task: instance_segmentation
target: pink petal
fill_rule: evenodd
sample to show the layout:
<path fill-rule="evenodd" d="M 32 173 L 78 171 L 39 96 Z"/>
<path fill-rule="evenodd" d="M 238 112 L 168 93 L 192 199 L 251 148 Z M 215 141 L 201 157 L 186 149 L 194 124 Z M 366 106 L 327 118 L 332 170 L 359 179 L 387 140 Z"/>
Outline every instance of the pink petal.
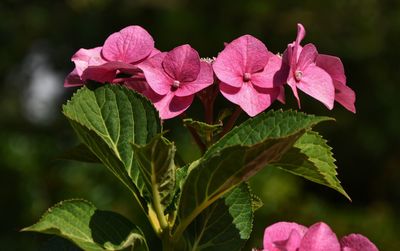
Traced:
<path fill-rule="evenodd" d="M 333 56 L 321 54 L 320 53 L 317 57 L 316 62 L 317 66 L 318 66 L 323 69 L 330 75 L 331 75 L 332 79 L 342 83 L 342 84 L 346 84 L 346 78 L 344 70 L 343 64 L 340 59 L 340 58 Z"/>
<path fill-rule="evenodd" d="M 169 77 L 164 71 L 162 67 L 162 63 L 167 53 L 160 53 L 150 58 L 149 58 L 138 65 L 138 68 L 142 70 L 147 81 L 150 86 L 157 94 L 161 95 L 165 95 L 171 91 L 171 85 L 174 80 Z"/>
<path fill-rule="evenodd" d="M 280 89 L 279 94 L 277 98 L 277 100 L 283 104 L 287 103 L 286 102 L 285 97 L 285 91 L 284 86 L 280 86 L 279 89 Z"/>
<path fill-rule="evenodd" d="M 108 62 L 104 64 L 97 66 L 90 66 L 83 72 L 82 77 L 83 80 L 93 80 L 95 81 L 104 83 L 105 82 L 113 82 L 116 76 L 117 72 L 120 72 L 128 74 L 133 74 L 137 72 L 138 70 L 137 66 L 134 66 L 134 65 L 121 62 Z"/>
<path fill-rule="evenodd" d="M 369 239 L 362 235 L 358 234 L 351 234 L 342 238 L 340 242 L 342 247 L 342 251 L 379 251 L 378 249 Z"/>
<path fill-rule="evenodd" d="M 233 87 L 222 82 L 220 84 L 220 90 L 223 96 L 233 103 L 237 104 L 251 117 L 255 116 L 263 111 L 269 107 L 279 94 L 279 88 L 261 88 L 254 85 L 250 83 L 245 83 L 239 88 Z"/>
<path fill-rule="evenodd" d="M 244 35 L 234 40 L 223 49 L 219 54 L 213 65 L 214 72 L 221 81 L 227 84 L 236 87 L 242 86 L 244 73 L 254 73 L 262 70 L 267 65 L 270 55 L 265 45 L 258 39 L 250 35 Z"/>
<path fill-rule="evenodd" d="M 72 56 L 71 61 L 73 61 L 75 65 L 76 73 L 80 76 L 81 76 L 83 72 L 88 66 L 92 66 L 99 65 L 106 63 L 106 62 L 101 56 L 101 51 L 102 47 L 95 47 L 97 48 L 89 49 L 80 49 Z"/>
<path fill-rule="evenodd" d="M 168 52 L 163 61 L 162 65 L 165 71 L 171 79 L 177 80 L 181 82 L 189 82 L 194 81 L 197 77 L 199 73 L 200 69 L 200 58 L 198 52 L 192 48 L 188 44 L 179 46 Z"/>
<path fill-rule="evenodd" d="M 300 44 L 301 42 L 304 38 L 306 34 L 304 26 L 300 23 L 298 23 L 297 26 L 297 31 L 296 44 Z"/>
<path fill-rule="evenodd" d="M 332 231 L 328 225 L 322 222 L 320 222 L 311 226 L 305 234 L 302 241 L 300 246 L 299 251 L 340 251 L 340 245 L 338 240 L 336 236 Z"/>
<path fill-rule="evenodd" d="M 128 63 L 134 63 L 139 61 L 145 58 L 150 55 L 154 48 L 154 41 L 150 34 L 146 30 L 139 26 L 128 26 L 118 32 L 111 34 L 106 40 L 103 47 L 102 53 L 103 57 L 109 61 L 116 61 Z"/>
<path fill-rule="evenodd" d="M 301 90 L 307 94 L 323 103 L 328 109 L 332 109 L 335 97 L 335 92 L 333 82 L 331 78 L 328 73 L 327 73 L 322 69 L 314 65 L 310 65 L 303 73 L 301 80 L 296 84 L 297 88 Z M 293 80 L 289 82 L 293 83 Z"/>
<path fill-rule="evenodd" d="M 306 33 L 303 25 L 299 23 L 297 25 L 297 34 L 295 42 L 292 42 L 294 43 L 288 45 L 288 49 L 291 48 L 290 53 L 289 51 L 290 65 L 293 68 L 298 59 L 300 54 L 301 48 L 300 44 L 301 42 L 304 38 Z"/>
<path fill-rule="evenodd" d="M 201 68 L 199 73 L 197 79 L 191 82 L 182 83 L 180 87 L 175 91 L 175 95 L 180 97 L 184 96 L 188 96 L 196 93 L 209 86 L 213 84 L 214 79 L 213 78 L 213 73 L 212 68 L 210 64 L 205 62 L 201 62 Z"/>
<path fill-rule="evenodd" d="M 270 56 L 267 64 L 262 72 L 255 73 L 251 75 L 251 81 L 253 84 L 263 88 L 269 88 L 278 87 L 286 83 L 289 71 L 289 67 L 283 63 L 282 58 L 269 52 Z"/>
<path fill-rule="evenodd" d="M 163 96 L 159 95 L 157 96 L 159 97 L 154 96 L 149 98 L 155 103 L 153 103 L 156 108 L 159 112 L 161 119 L 169 119 L 177 116 L 184 112 L 191 104 L 193 100 L 194 96 L 194 95 L 187 96 L 183 97 L 178 97 L 173 94 L 175 93 L 170 92 Z"/>
<path fill-rule="evenodd" d="M 292 238 L 293 239 L 289 241 L 291 246 L 292 247 L 296 246 L 297 240 L 296 242 L 297 237 L 294 233 L 295 231 L 300 239 L 303 237 L 307 230 L 307 228 L 303 226 L 296 223 L 288 222 L 279 222 L 270 226 L 265 229 L 264 236 L 263 244 L 265 250 L 274 250 L 276 247 L 276 243 L 285 242 Z"/>
<path fill-rule="evenodd" d="M 334 81 L 335 93 L 335 100 L 345 107 L 348 110 L 354 113 L 356 113 L 355 103 L 356 95 L 355 97 L 355 92 L 350 88 L 344 84 L 340 82 L 336 81 Z"/>
<path fill-rule="evenodd" d="M 295 70 L 299 70 L 303 71 L 311 64 L 315 64 L 316 59 L 318 54 L 316 47 L 312 44 L 310 43 L 306 45 L 302 48 L 302 49 L 297 62 L 297 69 Z"/>
<path fill-rule="evenodd" d="M 70 73 L 69 73 L 65 79 L 64 83 L 64 87 L 73 87 L 80 86 L 84 85 L 84 81 L 82 81 L 81 77 L 77 74 L 77 70 L 76 68 Z"/>
<path fill-rule="evenodd" d="M 288 80 L 287 82 L 293 93 L 293 94 L 295 97 L 297 101 L 299 108 L 301 107 L 300 100 L 298 93 L 297 86 L 298 83 L 297 82 L 294 78 L 293 72 L 291 71 L 289 75 Z"/>

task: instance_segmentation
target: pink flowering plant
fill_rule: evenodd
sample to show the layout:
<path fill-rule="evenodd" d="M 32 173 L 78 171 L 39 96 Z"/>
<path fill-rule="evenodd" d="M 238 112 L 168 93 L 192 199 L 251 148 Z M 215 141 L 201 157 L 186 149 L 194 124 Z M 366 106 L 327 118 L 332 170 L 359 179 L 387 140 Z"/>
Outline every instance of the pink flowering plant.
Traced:
<path fill-rule="evenodd" d="M 63 112 L 82 143 L 64 155 L 68 158 L 81 161 L 101 163 L 130 191 L 159 239 L 163 250 L 240 250 L 251 235 L 254 212 L 263 204 L 251 191 L 246 182 L 264 168 L 277 168 L 329 187 L 349 198 L 338 180 L 332 152 L 325 139 L 312 128 L 319 123 L 333 119 L 328 117 L 311 115 L 291 110 L 270 110 L 271 103 L 278 101 L 284 105 L 287 91 L 292 92 L 300 107 L 299 90 L 321 102 L 330 110 L 336 101 L 355 114 L 355 93 L 347 86 L 343 65 L 339 58 L 319 53 L 313 44 L 300 45 L 306 33 L 304 27 L 299 23 L 296 38 L 282 54 L 273 54 L 261 40 L 249 35 L 244 35 L 227 44 L 215 58 L 201 58 L 196 50 L 186 43 L 163 53 L 156 48 L 152 36 L 140 26 L 129 26 L 109 36 L 102 46 L 91 49 L 79 49 L 72 58 L 75 67 L 65 80 L 64 87 L 80 87 L 73 96 L 63 107 Z M 100 210 L 87 200 L 74 199 L 61 202 L 48 210 L 39 222 L 23 230 L 59 235 L 85 250 L 148 250 L 154 245 L 148 242 L 140 227 L 118 213 Z M 320 223 L 309 228 L 293 223 L 278 223 L 265 229 L 264 250 L 273 251 L 337 250 L 356 251 L 377 249 L 363 249 L 367 237 L 351 235 L 339 241 L 327 225 Z M 168 131 L 163 129 L 163 121 L 174 118 L 181 121 L 190 132 L 202 153 L 201 157 L 190 163 L 183 162 L 175 143 L 168 138 Z M 196 98 L 203 105 L 204 117 L 199 120 L 187 117 L 187 111 Z M 214 109 L 215 100 L 220 94 L 231 103 L 231 112 L 223 113 Z M 250 117 L 241 124 L 236 122 L 242 111 Z"/>

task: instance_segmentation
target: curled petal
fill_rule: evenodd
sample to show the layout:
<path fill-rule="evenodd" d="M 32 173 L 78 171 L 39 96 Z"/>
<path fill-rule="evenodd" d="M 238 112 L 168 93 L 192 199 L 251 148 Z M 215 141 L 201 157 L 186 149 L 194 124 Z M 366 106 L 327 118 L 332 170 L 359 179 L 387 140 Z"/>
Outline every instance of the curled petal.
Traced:
<path fill-rule="evenodd" d="M 272 103 L 279 95 L 279 88 L 261 88 L 254 85 L 250 83 L 245 83 L 239 88 L 233 87 L 222 82 L 220 84 L 220 90 L 223 96 L 233 103 L 237 104 L 251 117 L 255 116 L 263 111 L 269 107 Z"/>
<path fill-rule="evenodd" d="M 301 238 L 302 238 L 308 229 L 304 226 L 300 225 L 296 223 L 288 222 L 278 222 L 266 228 L 264 232 L 264 241 L 263 239 L 264 250 L 276 250 L 279 245 L 291 246 L 291 250 L 299 247 Z"/>
<path fill-rule="evenodd" d="M 218 56 L 213 65 L 214 72 L 221 81 L 229 85 L 236 87 L 240 87 L 243 82 L 243 77 L 245 73 L 254 73 L 260 71 L 262 71 L 267 64 L 270 56 L 266 47 L 260 40 L 250 35 L 244 35 L 234 40 L 226 46 L 222 52 Z"/>
<path fill-rule="evenodd" d="M 311 226 L 308 230 L 304 236 L 300 246 L 299 251 L 339 251 L 341 250 L 339 242 L 335 234 L 328 225 L 322 222 L 320 222 Z"/>
<path fill-rule="evenodd" d="M 213 73 L 212 68 L 210 64 L 205 62 L 201 62 L 201 69 L 198 75 L 197 79 L 191 82 L 182 83 L 180 87 L 176 90 L 175 95 L 180 97 L 194 94 L 209 86 L 213 84 L 214 79 L 213 78 Z"/>
<path fill-rule="evenodd" d="M 175 48 L 167 53 L 162 63 L 162 65 L 165 71 L 172 79 L 177 80 L 181 82 L 190 82 L 196 80 L 198 75 L 200 71 L 200 58 L 198 53 L 193 48 L 186 44 L 187 45 L 182 45 Z"/>
<path fill-rule="evenodd" d="M 112 34 L 106 39 L 103 47 L 102 52 L 103 57 L 109 61 L 116 61 L 128 63 L 134 63 L 142 60 L 151 54 L 154 48 L 154 41 L 150 34 L 146 30 L 139 26 L 129 26 L 117 32 Z"/>
<path fill-rule="evenodd" d="M 129 64 L 121 62 L 108 62 L 104 64 L 97 66 L 90 66 L 83 72 L 82 77 L 83 80 L 93 80 L 95 81 L 104 83 L 105 82 L 113 82 L 113 81 L 116 77 L 117 72 L 120 73 L 133 74 L 137 72 L 139 70 L 136 66 Z"/>
<path fill-rule="evenodd" d="M 301 51 L 301 47 L 300 44 L 301 42 L 304 38 L 306 33 L 303 25 L 299 23 L 297 25 L 297 34 L 295 42 L 291 43 L 293 44 L 288 45 L 288 48 L 292 48 L 292 50 L 289 55 L 290 57 L 290 64 L 293 68 L 298 59 Z"/>
<path fill-rule="evenodd" d="M 378 249 L 369 239 L 362 235 L 358 234 L 350 234 L 350 235 L 343 237 L 340 242 L 342 247 L 342 251 L 379 251 Z"/>

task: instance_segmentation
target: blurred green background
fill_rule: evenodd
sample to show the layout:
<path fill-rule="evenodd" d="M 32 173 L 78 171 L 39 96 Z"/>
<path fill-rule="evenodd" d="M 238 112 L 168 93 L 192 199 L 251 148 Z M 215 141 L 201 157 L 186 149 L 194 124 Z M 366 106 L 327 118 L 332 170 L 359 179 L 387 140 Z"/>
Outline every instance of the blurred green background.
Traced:
<path fill-rule="evenodd" d="M 100 166 L 57 160 L 57 156 L 77 143 L 72 130 L 61 113 L 61 106 L 75 90 L 63 88 L 63 79 L 73 66 L 69 59 L 77 49 L 100 46 L 109 34 L 131 24 L 137 24 L 146 28 L 156 40 L 156 47 L 162 50 L 169 50 L 178 45 L 188 43 L 198 50 L 202 56 L 215 56 L 223 47 L 223 42 L 228 42 L 241 35 L 249 33 L 264 41 L 272 52 L 283 52 L 287 44 L 295 39 L 297 22 L 303 23 L 308 32 L 304 42 L 314 42 L 321 53 L 341 56 L 344 63 L 349 84 L 357 93 L 357 114 L 351 114 L 338 104 L 332 112 L 324 108 L 322 104 L 303 95 L 302 111 L 335 117 L 337 122 L 324 124 L 317 128 L 329 141 L 334 150 L 340 179 L 354 202 L 350 202 L 331 190 L 277 170 L 265 170 L 251 180 L 252 189 L 264 200 L 264 205 L 256 214 L 253 236 L 246 248 L 261 247 L 264 227 L 276 221 L 296 221 L 306 225 L 319 221 L 326 221 L 339 236 L 354 232 L 365 234 L 382 250 L 400 250 L 400 111 L 400 70 L 398 45 L 400 37 L 400 2 L 387 0 L 268 1 L 263 0 L 229 1 L 203 0 L 199 1 L 179 0 L 67 0 L 61 1 L 39 0 L 34 1 L 2 0 L 0 4 L 0 189 L 1 210 L 0 221 L 0 250 L 37 250 L 49 236 L 31 233 L 19 233 L 20 229 L 35 222 L 48 207 L 63 199 L 80 197 L 93 201 L 99 208 L 118 211 L 139 224 L 144 225 L 132 204 L 133 199 L 107 170 Z M 168 135 L 178 141 L 178 147 L 188 159 L 196 157 L 195 146 L 183 129 L 176 128 L 175 133 Z M 296 108 L 291 97 L 284 108 Z"/>

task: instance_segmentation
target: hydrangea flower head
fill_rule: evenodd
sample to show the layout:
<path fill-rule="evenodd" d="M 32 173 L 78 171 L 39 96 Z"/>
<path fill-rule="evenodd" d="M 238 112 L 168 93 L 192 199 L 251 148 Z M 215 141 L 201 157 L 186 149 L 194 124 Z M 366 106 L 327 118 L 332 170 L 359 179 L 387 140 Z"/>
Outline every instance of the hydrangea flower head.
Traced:
<path fill-rule="evenodd" d="M 314 224 L 308 228 L 299 224 L 290 222 L 278 222 L 266 228 L 264 234 L 263 251 L 378 251 L 377 247 L 365 237 L 359 234 L 351 234 L 344 237 L 339 241 L 336 235 L 326 223 L 320 222 Z"/>
<path fill-rule="evenodd" d="M 280 57 L 269 52 L 264 44 L 256 38 L 250 35 L 244 35 L 227 44 L 223 51 L 220 53 L 213 64 L 213 68 L 216 75 L 220 81 L 220 92 L 230 101 L 238 105 L 250 116 L 254 116 L 268 108 L 281 92 L 281 87 L 285 81 L 285 70 Z"/>
<path fill-rule="evenodd" d="M 142 27 L 133 25 L 134 26 L 129 26 L 117 32 L 110 35 L 106 40 L 103 46 L 88 50 L 84 49 L 80 49 L 72 58 L 72 60 L 76 66 L 74 70 L 67 78 L 64 85 L 66 87 L 83 85 L 86 80 L 91 80 L 103 83 L 106 82 L 118 82 L 121 80 L 117 76 L 117 74 L 122 73 L 130 75 L 135 75 L 138 71 L 137 64 L 149 57 L 160 52 L 154 48 L 154 41 L 150 34 L 144 29 Z"/>
<path fill-rule="evenodd" d="M 146 95 L 150 98 L 155 106 L 158 110 L 162 119 L 168 119 L 176 116 L 182 113 L 189 107 L 193 100 L 194 94 L 207 87 L 213 83 L 213 74 L 211 66 L 209 63 L 201 61 L 197 51 L 188 45 L 181 45 L 166 53 L 160 53 L 139 64 L 138 67 L 143 71 L 145 78 L 153 92 Z"/>

